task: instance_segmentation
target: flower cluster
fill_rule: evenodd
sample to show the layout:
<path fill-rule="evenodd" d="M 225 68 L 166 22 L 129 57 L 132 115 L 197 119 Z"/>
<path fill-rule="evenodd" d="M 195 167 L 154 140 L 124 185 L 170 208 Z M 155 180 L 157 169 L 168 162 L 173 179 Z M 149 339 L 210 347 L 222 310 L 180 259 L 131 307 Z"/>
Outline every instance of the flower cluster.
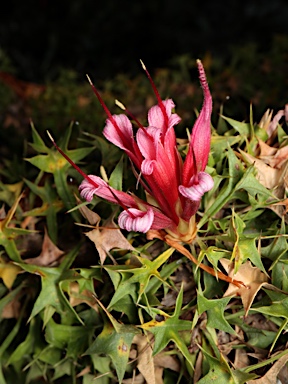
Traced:
<path fill-rule="evenodd" d="M 147 232 L 164 230 L 166 234 L 178 240 L 188 242 L 192 241 L 196 234 L 195 214 L 198 210 L 202 195 L 213 187 L 213 178 L 205 172 L 210 148 L 211 133 L 210 128 L 210 121 L 212 109 L 212 100 L 202 63 L 198 59 L 199 76 L 204 95 L 204 101 L 203 106 L 193 128 L 190 139 L 188 151 L 184 163 L 177 149 L 176 138 L 174 127 L 181 119 L 177 114 L 172 112 L 175 105 L 172 99 L 162 100 L 146 68 L 143 66 L 154 90 L 158 103 L 148 111 L 148 125 L 146 128 L 130 115 L 138 126 L 135 136 L 130 119 L 125 114 L 113 115 L 109 111 L 95 87 L 91 84 L 95 93 L 106 112 L 108 117 L 103 133 L 106 139 L 123 150 L 130 159 L 138 175 L 139 180 L 146 192 L 146 201 L 138 198 L 137 196 L 113 189 L 100 177 L 92 175 L 84 175 L 84 179 L 79 188 L 82 197 L 89 201 L 96 195 L 122 207 L 124 211 L 119 215 L 118 222 L 120 227 L 129 231 Z"/>

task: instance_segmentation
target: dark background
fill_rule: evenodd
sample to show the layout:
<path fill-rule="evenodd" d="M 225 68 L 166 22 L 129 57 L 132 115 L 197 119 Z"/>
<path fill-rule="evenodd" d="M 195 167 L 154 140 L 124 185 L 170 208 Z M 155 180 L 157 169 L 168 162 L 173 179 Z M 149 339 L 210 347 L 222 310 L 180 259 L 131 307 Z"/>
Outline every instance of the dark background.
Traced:
<path fill-rule="evenodd" d="M 22 80 L 41 82 L 45 79 L 52 79 L 58 74 L 59 68 L 71 68 L 80 73 L 91 73 L 100 78 L 106 78 L 120 72 L 135 74 L 139 72 L 139 58 L 143 59 L 150 69 L 168 65 L 173 57 L 188 53 L 195 57 L 200 57 L 207 52 L 228 60 L 231 53 L 231 48 L 249 42 L 256 42 L 262 52 L 271 49 L 272 39 L 276 34 L 287 34 L 288 1 L 284 0 L 263 1 L 211 0 L 180 0 L 176 1 L 162 0 L 139 1 L 125 0 L 117 1 L 69 0 L 57 1 L 47 0 L 23 1 L 11 0 L 1 5 L 0 18 L 0 46 L 11 60 L 17 74 Z"/>

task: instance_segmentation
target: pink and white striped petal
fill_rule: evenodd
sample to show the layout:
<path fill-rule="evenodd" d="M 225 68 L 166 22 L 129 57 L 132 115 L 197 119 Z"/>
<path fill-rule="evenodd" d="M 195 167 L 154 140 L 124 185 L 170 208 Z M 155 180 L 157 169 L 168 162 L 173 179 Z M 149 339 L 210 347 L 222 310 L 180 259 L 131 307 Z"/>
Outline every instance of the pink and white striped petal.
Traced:
<path fill-rule="evenodd" d="M 205 192 L 211 190 L 214 184 L 213 178 L 208 174 L 205 172 L 199 172 L 198 175 L 198 182 L 197 184 L 195 183 L 188 187 L 186 187 L 182 185 L 179 186 L 179 191 L 182 195 L 190 200 L 195 201 L 200 201 Z"/>
<path fill-rule="evenodd" d="M 134 208 L 131 208 L 124 211 L 119 215 L 118 219 L 118 223 L 120 227 L 120 228 L 124 229 L 128 231 L 132 231 L 145 233 L 149 231 L 151 228 L 154 218 L 154 213 L 152 209 L 148 208 L 149 209 L 145 212 L 142 211 Z"/>
<path fill-rule="evenodd" d="M 117 204 L 121 203 L 124 207 L 137 207 L 137 204 L 133 196 L 127 193 L 114 189 L 107 184 L 104 180 L 97 176 L 93 175 L 88 175 L 89 179 L 93 182 L 93 184 L 86 179 L 83 180 L 79 187 L 80 195 L 89 202 L 92 200 L 94 195 L 109 201 Z"/>

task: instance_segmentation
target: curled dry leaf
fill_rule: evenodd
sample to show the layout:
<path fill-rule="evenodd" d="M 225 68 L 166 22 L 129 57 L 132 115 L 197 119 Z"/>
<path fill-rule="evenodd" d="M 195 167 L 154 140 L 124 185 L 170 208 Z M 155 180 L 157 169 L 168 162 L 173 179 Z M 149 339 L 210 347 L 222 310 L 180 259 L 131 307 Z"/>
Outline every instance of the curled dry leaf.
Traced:
<path fill-rule="evenodd" d="M 220 261 L 222 265 L 230 277 L 234 279 L 242 281 L 246 285 L 244 286 L 238 287 L 230 283 L 227 290 L 224 295 L 224 297 L 233 295 L 240 296 L 245 310 L 245 316 L 246 316 L 253 302 L 256 295 L 260 289 L 264 286 L 270 287 L 270 284 L 267 284 L 268 278 L 259 268 L 251 266 L 251 262 L 247 261 L 239 267 L 238 271 L 234 276 L 234 269 L 233 264 L 227 259 L 222 258 Z"/>
<path fill-rule="evenodd" d="M 26 264 L 31 264 L 41 266 L 48 266 L 52 267 L 56 266 L 60 264 L 61 256 L 65 253 L 57 247 L 52 241 L 49 236 L 46 229 L 45 228 L 44 240 L 43 238 L 42 249 L 40 255 L 34 258 L 31 258 L 24 260 Z"/>

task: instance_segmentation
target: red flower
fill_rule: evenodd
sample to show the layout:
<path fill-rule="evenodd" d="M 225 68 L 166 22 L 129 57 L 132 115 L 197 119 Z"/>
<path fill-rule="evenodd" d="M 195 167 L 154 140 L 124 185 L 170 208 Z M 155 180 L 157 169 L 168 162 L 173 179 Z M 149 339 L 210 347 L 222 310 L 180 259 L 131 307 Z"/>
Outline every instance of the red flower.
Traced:
<path fill-rule="evenodd" d="M 120 206 L 125 210 L 119 215 L 118 222 L 120 227 L 129 231 L 150 232 L 150 237 L 163 237 L 167 236 L 177 241 L 191 242 L 195 238 L 196 230 L 195 215 L 198 209 L 203 194 L 213 188 L 213 178 L 204 171 L 207 164 L 210 148 L 211 133 L 210 128 L 210 120 L 212 109 L 212 100 L 202 63 L 197 60 L 199 75 L 204 95 L 204 101 L 202 109 L 194 125 L 190 139 L 189 148 L 184 164 L 177 148 L 176 138 L 174 127 L 182 119 L 172 111 L 175 105 L 171 99 L 162 101 L 153 81 L 145 67 L 144 68 L 157 98 L 158 104 L 149 109 L 148 116 L 148 127 L 144 127 L 132 116 L 139 126 L 134 138 L 132 123 L 125 114 L 115 115 L 111 114 L 94 85 L 91 83 L 93 90 L 108 116 L 103 133 L 105 138 L 126 152 L 138 174 L 138 178 L 146 193 L 146 202 L 134 195 L 113 189 L 104 180 L 97 176 L 85 174 L 57 145 L 51 137 L 53 144 L 66 159 L 85 178 L 79 187 L 82 197 L 89 201 L 96 195 Z"/>
<path fill-rule="evenodd" d="M 108 116 L 103 133 L 105 138 L 126 152 L 139 174 L 139 178 L 146 192 L 147 198 L 146 202 L 132 195 L 113 189 L 99 177 L 91 175 L 85 178 L 79 187 L 82 197 L 91 202 L 94 194 L 111 202 L 121 205 L 124 209 L 118 220 L 120 228 L 147 233 L 150 229 L 155 230 L 164 229 L 174 237 L 184 239 L 194 237 L 195 231 L 195 220 L 194 216 L 199 206 L 202 195 L 213 187 L 213 180 L 211 176 L 204 172 L 209 156 L 211 135 L 210 126 L 210 120 L 212 109 L 212 100 L 202 63 L 197 60 L 199 75 L 204 94 L 204 101 L 202 109 L 193 128 L 188 151 L 184 164 L 178 152 L 174 127 L 180 121 L 180 117 L 171 111 L 175 105 L 171 99 L 162 101 L 154 84 L 148 72 L 144 67 L 159 102 L 148 111 L 148 127 L 144 128 L 140 123 L 135 138 L 131 122 L 126 115 L 111 115 L 96 89 L 92 84 L 93 89 L 105 110 Z"/>
<path fill-rule="evenodd" d="M 204 101 L 202 109 L 194 125 L 191 136 L 187 155 L 184 164 L 178 152 L 174 127 L 180 121 L 180 117 L 172 111 L 174 104 L 171 98 L 163 102 L 149 74 L 143 65 L 159 103 L 148 111 L 148 127 L 144 128 L 132 115 L 139 127 L 134 139 L 132 124 L 126 115 L 112 115 L 92 83 L 93 90 L 107 114 L 108 118 L 103 133 L 106 138 L 120 148 L 124 150 L 139 173 L 138 178 L 146 193 L 146 202 L 134 195 L 113 189 L 104 180 L 97 176 L 85 174 L 57 145 L 49 133 L 50 138 L 57 149 L 65 158 L 85 179 L 79 187 L 82 197 L 91 202 L 95 194 L 104 199 L 121 206 L 123 211 L 118 218 L 119 227 L 130 231 L 135 231 L 147 233 L 147 239 L 159 238 L 176 249 L 203 270 L 220 279 L 241 287 L 246 287 L 244 283 L 234 279 L 199 262 L 181 243 L 191 243 L 195 237 L 197 229 L 195 218 L 202 196 L 213 187 L 213 178 L 204 171 L 207 164 L 210 148 L 211 133 L 210 128 L 210 121 L 212 109 L 212 100 L 202 63 L 197 60 L 199 75 L 204 95 Z"/>

